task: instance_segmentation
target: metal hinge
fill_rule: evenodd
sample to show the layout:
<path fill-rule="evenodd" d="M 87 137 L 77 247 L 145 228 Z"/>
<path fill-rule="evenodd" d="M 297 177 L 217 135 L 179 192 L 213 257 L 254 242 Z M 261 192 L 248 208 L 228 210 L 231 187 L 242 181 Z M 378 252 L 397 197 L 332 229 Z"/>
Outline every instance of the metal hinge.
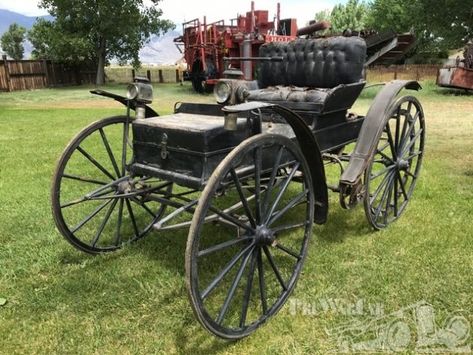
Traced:
<path fill-rule="evenodd" d="M 163 133 L 161 140 L 161 154 L 160 154 L 162 159 L 165 160 L 169 155 L 169 153 L 167 149 L 168 137 L 169 136 L 165 133 Z"/>

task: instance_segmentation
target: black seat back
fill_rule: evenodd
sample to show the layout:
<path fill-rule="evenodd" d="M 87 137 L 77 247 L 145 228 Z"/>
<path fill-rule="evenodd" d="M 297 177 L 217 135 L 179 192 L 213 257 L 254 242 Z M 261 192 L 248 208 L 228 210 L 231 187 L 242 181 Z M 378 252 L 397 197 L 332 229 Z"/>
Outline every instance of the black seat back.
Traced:
<path fill-rule="evenodd" d="M 259 67 L 258 82 L 260 88 L 277 85 L 322 88 L 332 88 L 342 84 L 348 84 L 360 81 L 363 77 L 363 69 L 366 57 L 366 44 L 363 39 L 356 37 L 332 37 L 319 39 L 300 39 L 289 42 L 272 42 L 261 46 L 259 54 L 262 57 L 283 57 L 283 62 L 260 62 Z"/>

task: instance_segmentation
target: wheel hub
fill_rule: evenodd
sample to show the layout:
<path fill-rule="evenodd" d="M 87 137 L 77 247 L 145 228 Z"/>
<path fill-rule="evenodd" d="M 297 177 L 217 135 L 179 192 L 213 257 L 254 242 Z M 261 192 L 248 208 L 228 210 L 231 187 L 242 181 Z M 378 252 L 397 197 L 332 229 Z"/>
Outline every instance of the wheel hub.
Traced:
<path fill-rule="evenodd" d="M 399 159 L 396 163 L 397 168 L 400 170 L 407 170 L 409 167 L 409 163 L 408 161 L 403 159 Z"/>
<path fill-rule="evenodd" d="M 263 225 L 257 227 L 255 237 L 256 243 L 260 245 L 271 245 L 275 242 L 275 237 L 274 232 L 270 229 Z"/>
<path fill-rule="evenodd" d="M 131 180 L 127 180 L 120 182 L 117 186 L 117 190 L 119 194 L 130 193 L 134 188 L 134 182 Z"/>

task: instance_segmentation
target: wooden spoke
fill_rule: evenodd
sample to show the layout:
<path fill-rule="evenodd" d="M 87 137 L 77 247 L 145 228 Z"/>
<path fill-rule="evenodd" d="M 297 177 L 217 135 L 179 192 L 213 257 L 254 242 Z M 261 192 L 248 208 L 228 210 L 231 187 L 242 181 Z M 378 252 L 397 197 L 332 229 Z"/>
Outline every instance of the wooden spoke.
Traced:
<path fill-rule="evenodd" d="M 266 246 L 263 246 L 263 250 L 269 262 L 271 267 L 283 290 L 287 290 L 287 286 L 277 266 L 276 265 L 272 255 L 269 250 Z"/>
<path fill-rule="evenodd" d="M 208 296 L 223 279 L 238 261 L 245 255 L 254 247 L 254 243 L 251 243 L 251 244 L 242 249 L 241 251 L 232 258 L 220 272 L 212 281 L 208 286 L 201 294 L 201 298 L 204 299 Z"/>
<path fill-rule="evenodd" d="M 111 201 L 112 200 L 108 200 L 97 208 L 89 215 L 85 218 L 78 224 L 74 227 L 72 228 L 71 233 L 75 233 L 94 217 L 108 205 Z"/>
<path fill-rule="evenodd" d="M 253 228 L 256 228 L 256 223 L 250 208 L 248 204 L 248 200 L 247 199 L 244 195 L 242 188 L 241 183 L 233 167 L 230 171 L 231 174 L 239 195 L 247 216 Z"/>
<path fill-rule="evenodd" d="M 255 248 L 251 251 L 252 257 L 247 278 L 247 282 L 245 290 L 243 303 L 242 306 L 242 311 L 240 319 L 240 327 L 244 327 L 246 322 L 247 312 L 248 314 L 248 308 L 250 301 L 251 294 L 256 264 L 258 252 Z"/>
<path fill-rule="evenodd" d="M 82 148 L 79 146 L 78 145 L 77 150 L 85 157 L 95 166 L 105 175 L 110 178 L 110 179 L 115 180 L 115 177 L 110 173 L 109 173 L 107 169 L 106 169 L 98 162 L 88 153 Z"/>
<path fill-rule="evenodd" d="M 240 238 L 232 239 L 228 241 L 221 243 L 198 252 L 198 257 L 202 257 L 215 252 L 224 250 L 237 244 L 249 241 L 253 239 L 253 237 L 243 237 L 245 238 Z"/>
<path fill-rule="evenodd" d="M 102 127 L 99 130 L 104 146 L 105 147 L 109 157 L 114 169 L 116 176 L 119 177 L 121 176 L 116 160 L 112 151 L 105 133 Z"/>
<path fill-rule="evenodd" d="M 218 316 L 216 320 L 217 324 L 221 324 L 227 311 L 230 304 L 234 296 L 237 287 L 242 277 L 247 264 L 252 254 L 253 248 L 248 251 L 243 259 L 236 275 L 230 288 L 226 298 Z"/>
<path fill-rule="evenodd" d="M 65 178 L 78 181 L 85 182 L 98 185 L 107 185 L 107 183 L 102 181 L 85 177 L 69 174 L 63 174 L 62 177 Z"/>
<path fill-rule="evenodd" d="M 288 187 L 298 169 L 300 165 L 299 163 L 296 163 L 294 167 L 292 168 L 291 172 L 287 177 L 286 179 L 282 185 L 280 190 L 268 213 L 267 214 L 265 223 L 268 223 L 271 217 L 279 203 L 282 197 L 287 190 Z"/>

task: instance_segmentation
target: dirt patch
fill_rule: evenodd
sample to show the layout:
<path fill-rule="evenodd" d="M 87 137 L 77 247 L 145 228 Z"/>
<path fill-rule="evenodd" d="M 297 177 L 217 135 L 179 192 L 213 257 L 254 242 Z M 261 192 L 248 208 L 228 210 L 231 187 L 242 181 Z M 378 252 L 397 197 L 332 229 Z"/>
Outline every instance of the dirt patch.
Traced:
<path fill-rule="evenodd" d="M 49 108 L 73 109 L 78 108 L 78 109 L 83 108 L 111 108 L 124 107 L 123 105 L 112 99 L 108 99 L 98 100 L 91 99 L 89 100 L 77 100 L 63 101 L 51 102 L 45 105 L 45 103 L 28 105 L 28 107 L 35 108 L 45 108 L 46 105 Z"/>

